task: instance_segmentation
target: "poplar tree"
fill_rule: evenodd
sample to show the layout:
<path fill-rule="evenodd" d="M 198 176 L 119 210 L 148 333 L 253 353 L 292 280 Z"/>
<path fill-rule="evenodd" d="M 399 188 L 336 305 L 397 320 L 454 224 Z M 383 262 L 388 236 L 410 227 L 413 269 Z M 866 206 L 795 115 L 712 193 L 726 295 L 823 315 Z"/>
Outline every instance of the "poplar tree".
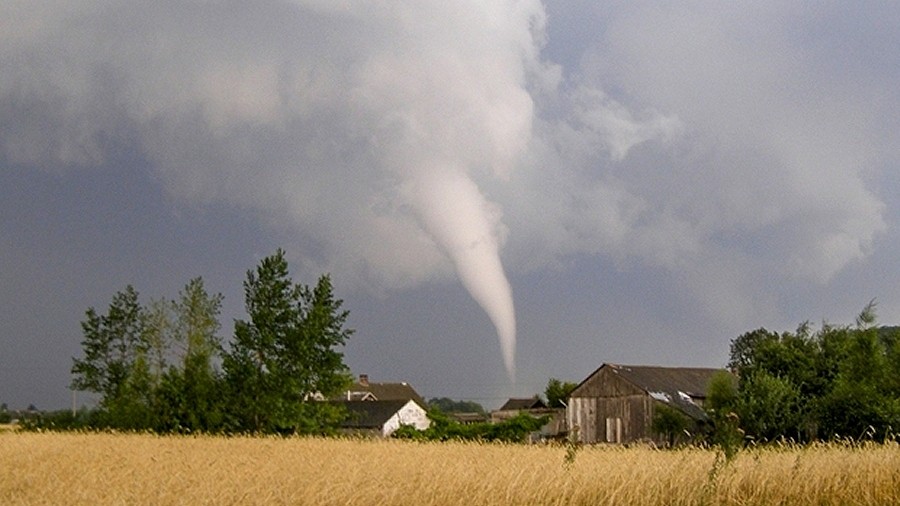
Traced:
<path fill-rule="evenodd" d="M 257 432 L 316 432 L 325 430 L 337 421 L 337 415 L 330 405 L 316 401 L 334 395 L 349 382 L 348 370 L 343 361 L 343 355 L 335 348 L 343 345 L 353 331 L 344 328 L 348 312 L 341 309 L 342 301 L 334 298 L 329 276 L 322 276 L 314 289 L 294 283 L 290 276 L 283 250 L 279 249 L 275 254 L 262 260 L 255 270 L 248 271 L 244 284 L 245 306 L 249 319 L 236 321 L 233 344 L 222 360 L 229 394 L 229 409 L 233 429 Z"/>
<path fill-rule="evenodd" d="M 169 352 L 174 355 L 174 364 L 166 372 L 161 390 L 163 399 L 161 408 L 167 412 L 161 418 L 163 424 L 162 429 L 190 432 L 220 430 L 223 422 L 223 400 L 221 377 L 214 363 L 221 353 L 220 324 L 218 319 L 223 298 L 221 294 L 209 295 L 200 276 L 191 280 L 179 294 L 179 298 L 170 304 L 171 348 Z"/>
<path fill-rule="evenodd" d="M 126 428 L 139 428 L 147 422 L 150 408 L 146 404 L 151 395 L 147 355 L 149 348 L 144 330 L 145 313 L 138 299 L 138 292 L 129 284 L 124 291 L 116 293 L 105 315 L 99 315 L 93 307 L 86 310 L 86 318 L 81 324 L 84 338 L 82 342 L 84 357 L 80 359 L 73 359 L 72 373 L 73 377 L 72 385 L 74 389 L 93 392 L 101 395 L 100 408 L 105 417 L 104 424 Z"/>

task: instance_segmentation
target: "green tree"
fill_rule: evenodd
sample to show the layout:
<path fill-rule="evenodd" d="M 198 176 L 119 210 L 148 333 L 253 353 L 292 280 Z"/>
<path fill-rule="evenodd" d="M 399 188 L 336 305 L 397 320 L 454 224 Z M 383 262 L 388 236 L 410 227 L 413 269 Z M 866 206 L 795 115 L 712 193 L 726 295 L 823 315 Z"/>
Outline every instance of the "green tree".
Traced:
<path fill-rule="evenodd" d="M 223 388 L 222 381 L 214 363 L 221 353 L 221 341 L 218 335 L 220 324 L 218 319 L 223 298 L 221 294 L 210 295 L 206 290 L 201 277 L 191 279 L 179 294 L 179 298 L 170 304 L 170 314 L 175 316 L 168 324 L 172 333 L 171 341 L 176 345 L 177 365 L 169 368 L 161 385 L 161 409 L 165 411 L 164 430 L 192 431 L 215 431 L 221 429 L 223 422 Z"/>
<path fill-rule="evenodd" d="M 271 431 L 280 419 L 285 419 L 282 398 L 290 387 L 279 383 L 280 378 L 285 376 L 279 369 L 278 355 L 289 334 L 296 334 L 299 323 L 299 291 L 289 277 L 288 266 L 282 251 L 278 250 L 275 255 L 263 259 L 254 271 L 248 271 L 244 282 L 245 308 L 250 320 L 235 320 L 234 339 L 230 351 L 224 355 L 223 364 L 229 389 L 233 422 L 238 429 L 258 432 Z"/>
<path fill-rule="evenodd" d="M 731 459 L 743 445 L 744 433 L 739 427 L 739 418 L 737 414 L 738 397 L 737 380 L 734 375 L 726 371 L 719 371 L 713 375 L 707 388 L 707 399 L 704 406 L 712 423 L 711 441 L 723 449 L 727 459 Z"/>
<path fill-rule="evenodd" d="M 352 382 L 349 368 L 343 363 L 343 353 L 339 350 L 353 334 L 352 330 L 345 327 L 349 312 L 343 309 L 343 301 L 335 297 L 330 276 L 322 275 L 312 290 L 306 287 L 301 290 L 301 332 L 286 348 L 284 369 L 298 382 L 301 397 L 306 401 L 312 393 L 330 397 L 345 389 Z"/>
<path fill-rule="evenodd" d="M 431 409 L 436 409 L 443 413 L 474 413 L 485 414 L 486 412 L 483 406 L 476 402 L 472 401 L 458 401 L 445 397 L 440 398 L 433 398 L 428 401 L 428 407 Z"/>
<path fill-rule="evenodd" d="M 654 413 L 651 422 L 651 430 L 655 433 L 664 436 L 669 447 L 674 446 L 676 441 L 690 426 L 689 420 L 678 410 L 664 404 L 656 402 L 654 409 Z"/>
<path fill-rule="evenodd" d="M 353 332 L 344 327 L 349 312 L 342 309 L 342 301 L 334 297 L 330 277 L 322 276 L 314 289 L 294 284 L 290 277 L 283 250 L 279 249 L 275 254 L 262 260 L 255 270 L 248 271 L 244 284 L 245 307 L 250 320 L 236 320 L 234 338 L 230 351 L 224 355 L 223 365 L 230 396 L 231 423 L 234 429 L 259 432 L 321 432 L 340 419 L 331 407 L 313 400 L 317 397 L 331 397 L 350 383 L 349 369 L 343 364 L 343 354 L 335 348 L 343 345 Z"/>
<path fill-rule="evenodd" d="M 736 411 L 747 434 L 757 439 L 770 441 L 783 437 L 798 439 L 804 439 L 801 411 L 802 406 L 800 390 L 791 380 L 774 375 L 764 370 L 757 370 L 741 380 L 741 389 L 738 397 Z"/>
<path fill-rule="evenodd" d="M 420 431 L 411 426 L 402 426 L 392 434 L 393 438 L 435 441 L 461 440 L 468 441 L 492 441 L 513 443 L 518 442 L 525 442 L 531 434 L 540 430 L 549 420 L 549 416 L 534 417 L 526 413 L 519 413 L 515 417 L 495 423 L 460 424 L 438 410 L 434 410 L 427 413 L 431 423 L 428 429 Z"/>
<path fill-rule="evenodd" d="M 733 341 L 729 364 L 740 378 L 735 410 L 740 416 L 740 424 L 749 434 L 762 439 L 785 437 L 807 440 L 817 437 L 858 437 L 868 435 L 882 437 L 900 424 L 900 353 L 896 331 L 877 327 L 876 303 L 873 299 L 858 315 L 854 326 L 838 326 L 825 323 L 818 332 L 812 332 L 809 323 L 800 324 L 796 332 L 774 333 L 761 329 L 744 334 Z"/>
<path fill-rule="evenodd" d="M 736 379 L 733 375 L 726 371 L 717 371 L 712 377 L 707 388 L 707 397 L 705 405 L 709 413 L 716 415 L 720 414 L 725 415 L 734 410 L 737 402 L 737 384 Z"/>
<path fill-rule="evenodd" d="M 172 325 L 172 303 L 164 298 L 150 301 L 148 306 L 144 308 L 143 317 L 143 339 L 146 344 L 148 365 L 155 384 L 159 385 L 168 366 L 172 349 L 173 332 Z"/>
<path fill-rule="evenodd" d="M 882 437 L 900 423 L 900 399 L 893 388 L 895 371 L 891 364 L 891 343 L 875 325 L 876 319 L 875 302 L 871 301 L 856 318 L 856 328 L 843 343 L 844 352 L 830 390 L 819 402 L 819 417 L 823 431 L 827 434 L 854 438 L 863 436 Z"/>
<path fill-rule="evenodd" d="M 149 349 L 145 332 L 145 312 L 138 299 L 138 292 L 130 285 L 121 292 L 115 294 L 106 315 L 99 315 L 93 307 L 86 310 L 86 318 L 81 324 L 84 337 L 82 343 L 84 358 L 73 358 L 73 388 L 97 393 L 101 396 L 100 407 L 106 424 L 126 428 L 143 428 L 149 417 L 152 382 L 149 377 L 149 366 L 146 359 Z"/>
<path fill-rule="evenodd" d="M 548 407 L 555 408 L 562 408 L 573 390 L 578 386 L 576 383 L 565 381 L 565 382 L 555 378 L 550 378 L 544 393 L 547 400 Z"/>

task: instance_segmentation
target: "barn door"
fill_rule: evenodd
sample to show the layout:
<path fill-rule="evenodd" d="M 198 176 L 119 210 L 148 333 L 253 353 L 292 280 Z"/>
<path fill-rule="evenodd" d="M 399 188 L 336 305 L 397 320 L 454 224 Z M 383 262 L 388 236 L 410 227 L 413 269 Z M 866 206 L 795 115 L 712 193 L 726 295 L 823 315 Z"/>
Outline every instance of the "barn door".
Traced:
<path fill-rule="evenodd" d="M 606 417 L 606 443 L 622 443 L 622 420 L 618 417 Z"/>

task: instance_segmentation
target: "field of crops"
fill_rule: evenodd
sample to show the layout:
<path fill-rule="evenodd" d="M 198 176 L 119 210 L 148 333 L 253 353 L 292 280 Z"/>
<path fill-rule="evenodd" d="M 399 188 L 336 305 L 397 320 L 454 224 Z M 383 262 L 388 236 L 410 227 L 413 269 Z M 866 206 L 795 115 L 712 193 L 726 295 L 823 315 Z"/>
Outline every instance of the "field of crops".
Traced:
<path fill-rule="evenodd" d="M 330 504 L 339 505 L 548 504 L 583 505 L 612 504 L 814 504 L 819 505 L 900 504 L 900 445 L 893 443 L 882 445 L 824 445 L 805 448 L 779 448 L 744 450 L 728 464 L 714 450 L 688 449 L 665 451 L 644 447 L 628 448 L 600 447 L 579 449 L 572 458 L 565 447 L 459 443 L 418 443 L 395 441 L 335 440 L 310 438 L 186 437 L 139 435 L 1 432 L 0 437 L 0 504 L 156 504 Z"/>

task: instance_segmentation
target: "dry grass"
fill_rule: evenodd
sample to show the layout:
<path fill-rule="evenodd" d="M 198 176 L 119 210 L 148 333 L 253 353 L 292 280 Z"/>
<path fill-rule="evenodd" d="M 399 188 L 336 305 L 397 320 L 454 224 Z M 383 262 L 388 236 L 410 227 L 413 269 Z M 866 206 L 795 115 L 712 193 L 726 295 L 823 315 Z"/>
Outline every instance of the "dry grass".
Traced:
<path fill-rule="evenodd" d="M 896 444 L 857 447 L 836 445 L 744 451 L 727 466 L 710 450 L 659 451 L 648 448 L 585 448 L 579 451 L 572 466 L 564 466 L 565 449 L 560 447 L 453 443 L 435 444 L 381 441 L 223 437 L 159 437 L 150 435 L 6 433 L 0 433 L 0 504 L 154 504 L 317 504 L 354 505 L 397 504 L 549 504 L 572 505 L 633 504 L 814 504 L 819 505 L 900 504 L 900 447 Z"/>

